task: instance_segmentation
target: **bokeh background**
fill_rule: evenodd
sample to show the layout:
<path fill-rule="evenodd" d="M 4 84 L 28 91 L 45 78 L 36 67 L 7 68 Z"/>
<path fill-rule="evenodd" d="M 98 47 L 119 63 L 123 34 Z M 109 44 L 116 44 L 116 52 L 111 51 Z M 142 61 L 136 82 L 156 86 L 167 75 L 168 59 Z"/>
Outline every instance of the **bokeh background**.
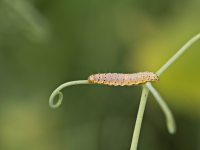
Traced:
<path fill-rule="evenodd" d="M 200 31 L 200 0 L 194 0 L 117 0 L 83 0 L 0 0 L 0 131 L 0 150 L 129 150 L 130 146 L 141 94 L 141 87 L 130 86 L 118 87 L 102 85 L 80 85 L 72 86 L 62 90 L 64 97 L 62 105 L 56 109 L 50 108 L 48 102 L 50 95 L 60 84 L 70 81 L 87 79 L 90 74 L 109 72 L 116 73 L 131 73 L 143 71 L 149 71 L 156 72 L 179 48 Z M 190 149 L 195 150 L 200 149 L 200 49 L 200 40 L 192 46 L 161 76 L 160 82 L 153 84 L 167 102 L 173 113 L 177 123 L 177 131 L 176 135 L 170 135 L 167 131 L 164 114 L 150 92 L 144 116 L 138 148 L 140 150 L 186 150 Z"/>

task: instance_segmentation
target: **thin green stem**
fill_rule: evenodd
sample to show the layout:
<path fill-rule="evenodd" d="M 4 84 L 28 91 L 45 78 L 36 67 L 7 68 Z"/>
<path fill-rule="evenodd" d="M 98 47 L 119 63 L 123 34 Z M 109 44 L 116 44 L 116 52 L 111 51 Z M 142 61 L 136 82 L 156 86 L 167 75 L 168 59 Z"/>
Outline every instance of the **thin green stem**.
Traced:
<path fill-rule="evenodd" d="M 185 52 L 188 48 L 189 47 L 195 42 L 199 39 L 200 39 L 200 33 L 198 34 L 188 41 L 179 51 L 166 62 L 156 73 L 158 76 L 161 76 L 164 72 L 165 71 L 169 68 L 168 67 L 172 65 L 175 61 L 176 60 Z"/>
<path fill-rule="evenodd" d="M 77 81 L 73 81 L 65 83 L 61 85 L 56 89 L 54 90 L 50 97 L 49 102 L 50 107 L 55 108 L 56 108 L 62 103 L 63 97 L 62 93 L 59 91 L 66 87 L 73 85 L 84 84 L 91 84 L 91 83 L 87 81 L 89 80 L 79 80 Z M 57 103 L 56 103 L 54 106 L 53 101 L 56 95 L 59 95 L 59 99 Z"/>
<path fill-rule="evenodd" d="M 141 99 L 139 108 L 138 112 L 135 126 L 133 136 L 132 142 L 130 150 L 135 150 L 137 149 L 138 141 L 140 133 L 141 126 L 144 112 L 147 99 L 149 91 L 149 90 L 143 83 L 142 87 L 143 86 Z"/>
<path fill-rule="evenodd" d="M 169 133 L 174 134 L 176 131 L 176 124 L 173 116 L 171 111 L 164 100 L 156 90 L 151 84 L 149 81 L 147 84 L 146 82 L 146 87 L 148 87 L 148 88 L 152 93 L 162 109 L 164 113 L 166 118 L 167 126 Z"/>

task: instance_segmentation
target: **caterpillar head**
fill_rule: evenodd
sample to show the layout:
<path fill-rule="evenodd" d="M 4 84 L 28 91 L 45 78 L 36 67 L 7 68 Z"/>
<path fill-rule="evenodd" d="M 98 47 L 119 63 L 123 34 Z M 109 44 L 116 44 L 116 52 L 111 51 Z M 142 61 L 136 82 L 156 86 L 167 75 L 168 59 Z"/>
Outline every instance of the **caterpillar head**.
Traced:
<path fill-rule="evenodd" d="M 88 77 L 88 81 L 90 82 L 94 82 L 94 75 L 92 75 Z"/>

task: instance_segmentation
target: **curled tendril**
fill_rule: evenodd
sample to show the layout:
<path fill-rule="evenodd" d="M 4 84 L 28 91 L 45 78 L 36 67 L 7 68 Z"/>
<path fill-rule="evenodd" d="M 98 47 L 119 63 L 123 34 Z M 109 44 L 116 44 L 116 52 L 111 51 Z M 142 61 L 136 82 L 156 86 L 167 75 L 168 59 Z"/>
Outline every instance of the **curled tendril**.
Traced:
<path fill-rule="evenodd" d="M 73 85 L 84 84 L 93 84 L 87 81 L 89 80 L 79 80 L 77 81 L 73 81 L 65 83 L 61 85 L 56 89 L 55 89 L 51 95 L 49 100 L 49 104 L 51 108 L 56 108 L 60 106 L 62 102 L 63 98 L 63 94 L 59 91 L 66 87 Z M 58 94 L 59 98 L 59 99 L 56 104 L 53 104 L 54 99 Z M 135 86 L 142 86 L 140 85 L 132 85 Z"/>
<path fill-rule="evenodd" d="M 63 98 L 63 94 L 59 91 L 66 87 L 73 85 L 84 84 L 91 84 L 91 83 L 87 81 L 89 80 L 79 80 L 77 81 L 73 81 L 65 83 L 61 85 L 56 89 L 54 91 L 51 95 L 49 100 L 49 104 L 51 108 L 56 108 L 61 105 Z M 56 95 L 59 95 L 59 99 L 57 103 L 56 103 L 54 106 L 53 101 Z"/>

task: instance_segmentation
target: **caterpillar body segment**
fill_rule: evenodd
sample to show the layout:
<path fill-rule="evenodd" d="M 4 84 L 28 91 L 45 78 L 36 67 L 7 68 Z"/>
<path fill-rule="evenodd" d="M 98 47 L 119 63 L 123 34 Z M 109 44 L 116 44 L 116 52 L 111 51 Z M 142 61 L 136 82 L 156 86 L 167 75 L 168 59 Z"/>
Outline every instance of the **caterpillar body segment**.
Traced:
<path fill-rule="evenodd" d="M 136 85 L 142 83 L 149 82 L 147 81 L 156 82 L 159 80 L 159 77 L 155 74 L 152 72 L 140 72 L 138 73 L 128 74 L 116 73 L 112 73 L 96 74 L 89 76 L 88 79 L 89 82 L 100 84 L 105 84 L 117 86 L 119 85 L 121 86 L 128 85 L 128 86 L 132 85 Z"/>

